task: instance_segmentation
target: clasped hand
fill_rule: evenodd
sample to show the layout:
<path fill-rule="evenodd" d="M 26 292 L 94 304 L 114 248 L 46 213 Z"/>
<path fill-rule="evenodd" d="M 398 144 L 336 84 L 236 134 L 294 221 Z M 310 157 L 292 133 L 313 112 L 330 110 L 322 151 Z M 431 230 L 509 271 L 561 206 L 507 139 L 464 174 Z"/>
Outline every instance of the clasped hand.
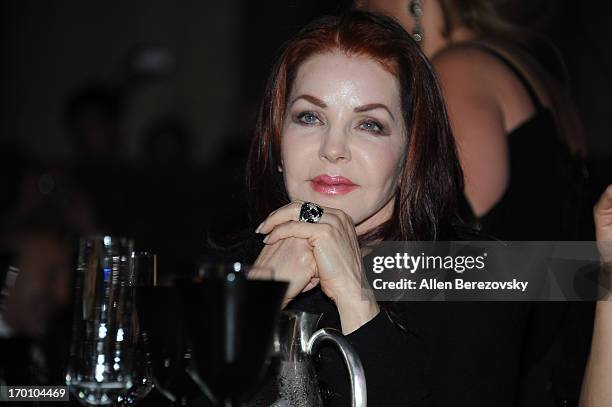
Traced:
<path fill-rule="evenodd" d="M 296 201 L 282 207 L 271 213 L 257 229 L 257 233 L 266 234 L 264 241 L 265 245 L 255 263 L 256 268 L 249 278 L 265 278 L 260 270 L 273 269 L 276 279 L 289 281 L 289 287 L 283 303 L 283 307 L 301 292 L 307 291 L 320 284 L 322 290 L 337 306 L 340 316 L 343 333 L 351 332 L 372 319 L 380 310 L 365 277 L 360 249 L 352 219 L 339 209 L 323 207 L 324 212 L 318 224 L 308 223 L 298 221 L 302 202 Z"/>

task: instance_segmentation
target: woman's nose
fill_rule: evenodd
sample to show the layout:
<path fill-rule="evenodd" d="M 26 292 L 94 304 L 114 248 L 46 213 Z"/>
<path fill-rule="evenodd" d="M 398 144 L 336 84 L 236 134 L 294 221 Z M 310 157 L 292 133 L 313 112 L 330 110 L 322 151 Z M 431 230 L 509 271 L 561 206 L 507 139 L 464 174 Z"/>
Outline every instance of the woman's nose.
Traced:
<path fill-rule="evenodd" d="M 323 136 L 319 154 L 321 158 L 333 163 L 340 161 L 349 161 L 350 159 L 349 136 L 339 129 L 331 129 Z"/>

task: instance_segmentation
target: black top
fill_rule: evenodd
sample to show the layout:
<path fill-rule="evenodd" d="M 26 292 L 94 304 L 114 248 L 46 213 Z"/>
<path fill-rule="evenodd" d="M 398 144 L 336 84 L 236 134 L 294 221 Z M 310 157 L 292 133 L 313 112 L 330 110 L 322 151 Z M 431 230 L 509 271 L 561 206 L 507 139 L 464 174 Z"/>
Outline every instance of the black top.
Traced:
<path fill-rule="evenodd" d="M 388 317 L 384 309 L 369 322 L 347 336 L 361 358 L 366 375 L 369 406 L 516 406 L 520 369 L 521 349 L 529 308 L 527 303 L 432 303 L 406 302 L 393 304 L 400 323 L 409 328 L 408 332 L 400 330 Z M 323 387 L 329 391 L 329 406 L 350 406 L 350 390 L 347 371 L 338 352 L 330 345 L 322 345 L 320 356 L 319 377 Z M 299 296 L 289 306 L 309 312 L 324 313 L 319 326 L 340 328 L 338 312 L 318 287 Z"/>
<path fill-rule="evenodd" d="M 346 337 L 355 348 L 362 362 L 366 376 L 369 406 L 382 406 L 405 405 L 426 406 L 429 392 L 425 385 L 424 371 L 425 365 L 423 342 L 414 334 L 405 334 L 394 326 L 382 311 L 370 321 Z M 333 406 L 350 406 L 351 399 L 348 373 L 337 350 L 331 344 L 321 344 L 320 361 L 318 370 L 324 403 Z M 339 313 L 334 305 L 318 287 L 299 295 L 288 307 L 322 315 L 319 326 L 340 329 Z"/>
<path fill-rule="evenodd" d="M 581 159 L 571 154 L 567 145 L 562 141 L 553 113 L 543 105 L 529 81 L 509 59 L 492 47 L 479 43 L 469 43 L 464 45 L 475 47 L 493 56 L 510 70 L 521 83 L 535 108 L 535 114 L 507 135 L 509 154 L 510 177 L 507 189 L 497 203 L 479 220 L 483 232 L 503 240 L 512 241 L 565 241 L 580 240 L 584 220 L 591 214 L 585 212 L 584 195 L 586 182 Z M 594 308 L 590 303 L 560 303 L 531 303 L 525 320 L 526 326 L 521 363 L 524 365 L 519 396 L 523 405 L 551 405 L 555 400 L 565 400 L 566 405 L 576 405 L 591 337 Z"/>
<path fill-rule="evenodd" d="M 535 109 L 535 113 L 507 135 L 509 154 L 509 181 L 505 192 L 496 204 L 479 220 L 483 231 L 499 239 L 511 241 L 540 241 L 579 240 L 583 210 L 582 202 L 584 183 L 581 160 L 571 154 L 568 147 L 561 139 L 553 113 L 541 103 L 535 91 L 527 79 L 513 63 L 495 49 L 480 43 L 466 43 L 457 45 L 475 47 L 495 57 L 511 71 L 521 83 L 528 95 Z"/>

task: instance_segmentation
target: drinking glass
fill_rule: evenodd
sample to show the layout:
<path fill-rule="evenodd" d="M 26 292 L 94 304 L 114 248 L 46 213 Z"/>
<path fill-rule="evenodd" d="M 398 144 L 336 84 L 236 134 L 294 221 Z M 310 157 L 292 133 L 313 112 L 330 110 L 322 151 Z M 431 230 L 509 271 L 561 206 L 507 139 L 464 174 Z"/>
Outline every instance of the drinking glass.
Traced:
<path fill-rule="evenodd" d="M 66 376 L 66 382 L 75 398 L 84 405 L 109 405 L 133 385 L 134 348 L 136 344 L 137 332 L 133 316 L 134 287 L 132 283 L 133 277 L 130 265 L 130 257 L 133 250 L 133 241 L 127 238 L 112 236 L 94 236 L 80 239 L 75 280 L 75 298 L 69 364 Z"/>
<path fill-rule="evenodd" d="M 259 276 L 273 277 L 272 270 L 248 266 L 238 262 L 223 264 L 204 264 L 199 269 L 197 282 L 184 284 L 182 292 L 184 301 L 186 324 L 193 348 L 193 360 L 194 376 L 203 392 L 214 404 L 228 406 L 239 405 L 255 391 L 263 378 L 273 350 L 273 342 L 281 306 L 288 284 L 268 279 L 248 279 L 248 275 L 255 272 Z"/>
<path fill-rule="evenodd" d="M 139 323 L 138 314 L 140 311 L 136 300 L 132 313 L 133 323 L 135 328 L 134 332 L 136 345 L 134 350 L 133 383 L 132 387 L 121 394 L 117 398 L 113 403 L 117 407 L 125 407 L 134 406 L 148 395 L 154 386 L 153 377 L 153 364 L 151 358 L 151 353 L 149 335 Z M 157 263 L 155 254 L 147 252 L 132 252 L 130 260 L 130 284 L 135 287 L 151 287 L 157 284 Z M 137 289 L 135 295 L 139 295 Z"/>

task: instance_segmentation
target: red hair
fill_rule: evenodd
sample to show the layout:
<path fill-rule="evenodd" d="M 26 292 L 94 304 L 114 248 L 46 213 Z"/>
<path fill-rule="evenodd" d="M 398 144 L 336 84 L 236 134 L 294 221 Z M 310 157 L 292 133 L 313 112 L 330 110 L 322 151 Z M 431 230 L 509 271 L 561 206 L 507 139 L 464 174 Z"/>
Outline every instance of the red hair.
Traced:
<path fill-rule="evenodd" d="M 389 17 L 360 11 L 353 11 L 341 16 L 320 18 L 303 29 L 285 45 L 268 79 L 256 126 L 247 164 L 246 178 L 251 220 L 254 225 L 266 218 L 270 212 L 290 202 L 282 175 L 276 170 L 280 162 L 280 141 L 287 100 L 299 67 L 313 55 L 329 52 L 342 52 L 350 56 L 358 56 L 374 59 L 399 80 L 403 117 L 407 134 L 407 154 L 395 200 L 394 214 L 386 223 L 360 237 L 362 241 L 375 239 L 396 240 L 436 240 L 445 234 L 444 230 L 457 219 L 457 206 L 463 191 L 463 178 L 441 93 L 431 66 L 409 34 L 394 20 Z"/>

